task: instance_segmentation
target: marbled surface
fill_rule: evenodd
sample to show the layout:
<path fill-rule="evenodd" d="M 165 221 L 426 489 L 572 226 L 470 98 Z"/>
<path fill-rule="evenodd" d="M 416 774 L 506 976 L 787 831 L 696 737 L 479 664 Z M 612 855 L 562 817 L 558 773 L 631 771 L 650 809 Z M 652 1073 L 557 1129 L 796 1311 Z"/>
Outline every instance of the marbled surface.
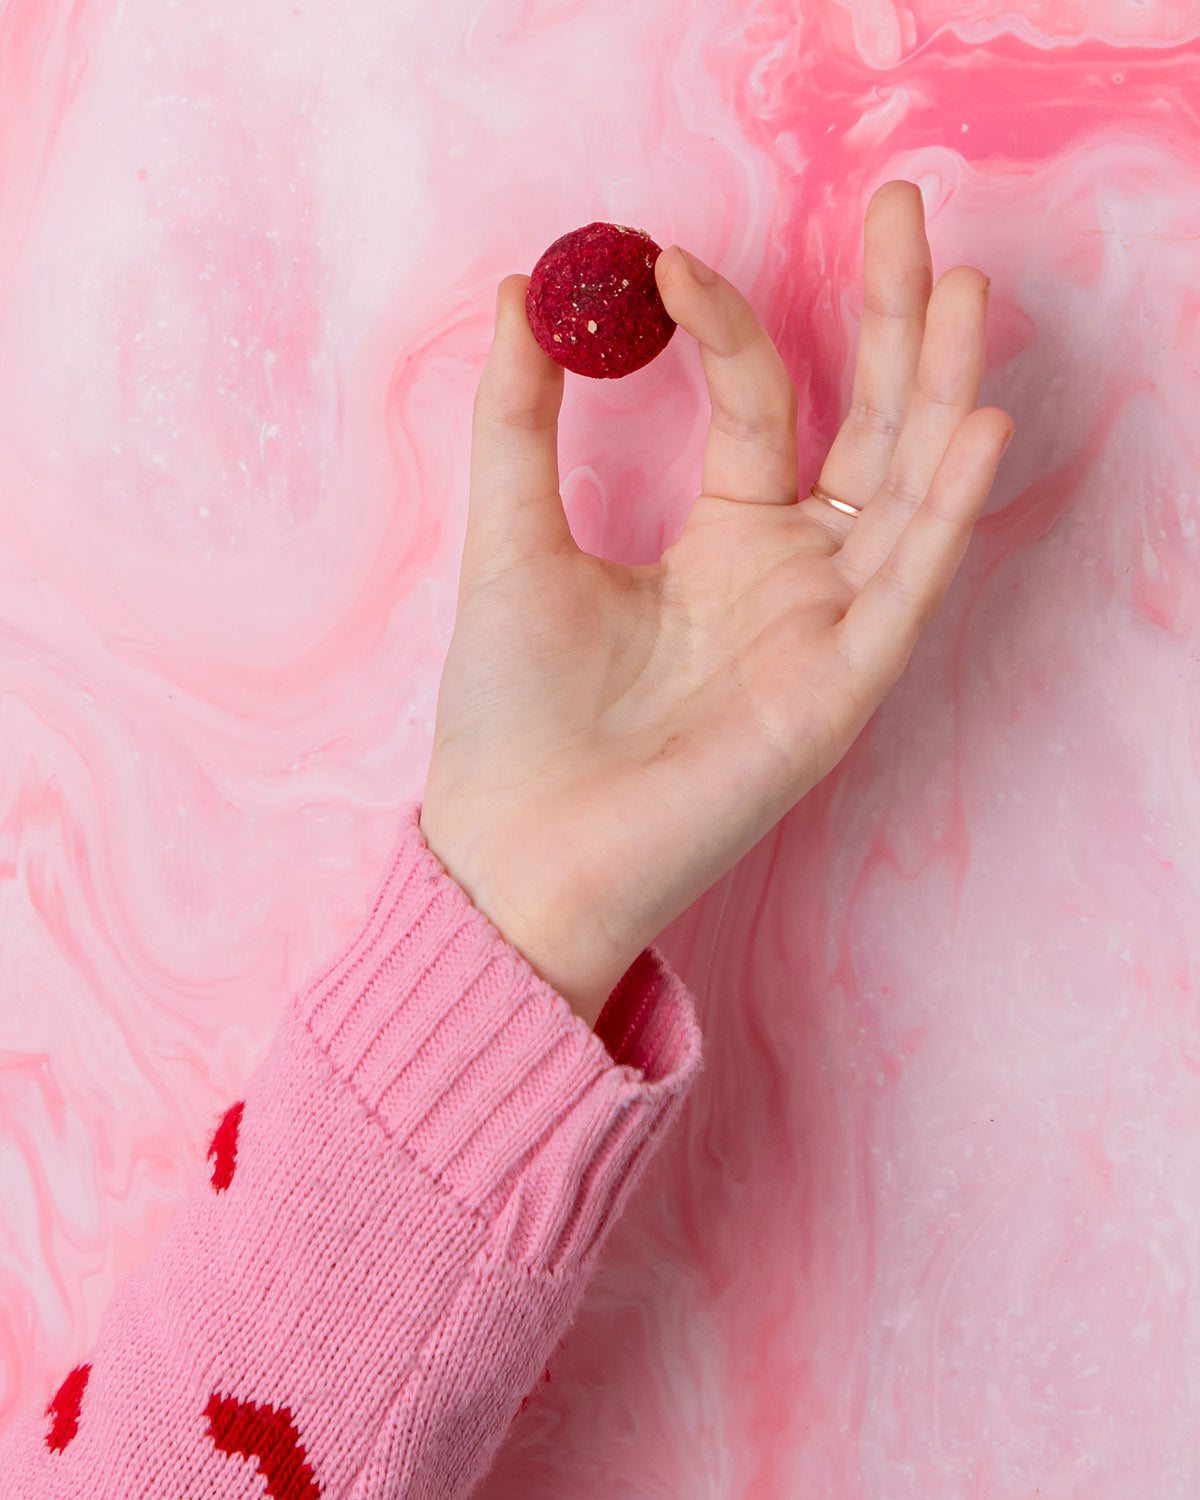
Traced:
<path fill-rule="evenodd" d="M 0 9 L 0 1430 L 87 1353 L 115 1283 L 147 1256 L 198 1171 L 215 1121 L 265 1052 L 287 997 L 356 930 L 392 843 L 397 808 L 423 786 L 465 523 L 471 403 L 491 334 L 495 284 L 574 226 L 607 218 L 693 248 L 751 297 L 800 390 L 802 474 L 815 476 L 847 400 L 859 314 L 862 212 L 876 185 L 903 176 L 921 184 L 937 273 L 966 261 L 993 277 L 985 403 L 1011 411 L 1018 430 L 958 578 L 901 680 L 839 768 L 661 941 L 700 999 L 708 1069 L 616 1233 L 580 1316 L 481 1493 L 484 1499 L 1184 1500 L 1200 1487 L 1200 151 L 1200 5 L 1194 0 L 587 0 L 318 3 L 11 0 Z M 707 408 L 696 348 L 681 334 L 658 361 L 620 383 L 568 379 L 560 434 L 565 503 L 580 544 L 626 562 L 657 558 L 695 498 Z"/>

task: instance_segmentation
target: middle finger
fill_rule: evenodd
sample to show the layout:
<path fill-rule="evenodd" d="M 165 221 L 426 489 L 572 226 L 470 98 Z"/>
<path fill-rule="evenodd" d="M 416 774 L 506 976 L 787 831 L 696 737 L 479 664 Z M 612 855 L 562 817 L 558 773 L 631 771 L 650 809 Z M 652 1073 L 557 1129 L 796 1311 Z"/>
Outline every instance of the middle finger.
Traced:
<path fill-rule="evenodd" d="M 917 185 L 897 179 L 883 185 L 872 195 L 864 220 L 864 304 L 850 410 L 825 461 L 818 482 L 822 489 L 860 508 L 866 505 L 886 477 L 915 386 L 933 277 L 931 253 L 924 227 L 923 199 Z M 811 500 L 827 520 L 835 514 L 821 501 Z"/>

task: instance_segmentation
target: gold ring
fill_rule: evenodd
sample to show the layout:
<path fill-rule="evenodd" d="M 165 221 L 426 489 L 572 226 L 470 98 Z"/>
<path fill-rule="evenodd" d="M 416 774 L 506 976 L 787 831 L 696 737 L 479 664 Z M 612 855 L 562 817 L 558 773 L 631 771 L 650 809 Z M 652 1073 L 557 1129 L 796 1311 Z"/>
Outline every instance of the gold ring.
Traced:
<path fill-rule="evenodd" d="M 830 494 L 822 489 L 815 482 L 810 489 L 810 495 L 814 498 L 825 502 L 844 513 L 855 516 L 861 513 L 862 507 L 855 506 Z"/>

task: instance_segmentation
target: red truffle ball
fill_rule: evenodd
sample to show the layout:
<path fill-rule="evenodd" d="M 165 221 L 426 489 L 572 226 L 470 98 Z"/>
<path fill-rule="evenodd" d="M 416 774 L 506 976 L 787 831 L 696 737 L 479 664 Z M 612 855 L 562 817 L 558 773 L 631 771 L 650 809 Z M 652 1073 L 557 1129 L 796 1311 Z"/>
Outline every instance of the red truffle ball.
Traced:
<path fill-rule="evenodd" d="M 665 308 L 654 277 L 654 264 L 662 249 L 642 230 L 595 221 L 560 238 L 547 249 L 534 267 L 526 297 L 527 317 L 538 344 L 552 359 L 572 372 L 596 378 L 616 378 L 631 373 L 653 360 L 668 345 L 676 326 Z"/>

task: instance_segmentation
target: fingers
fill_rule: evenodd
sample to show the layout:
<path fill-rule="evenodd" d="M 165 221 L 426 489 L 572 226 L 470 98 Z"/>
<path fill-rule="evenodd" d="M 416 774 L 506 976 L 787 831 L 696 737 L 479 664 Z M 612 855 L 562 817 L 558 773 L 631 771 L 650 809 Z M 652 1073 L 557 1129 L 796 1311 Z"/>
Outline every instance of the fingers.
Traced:
<path fill-rule="evenodd" d="M 530 329 L 524 306 L 529 277 L 511 274 L 498 285 L 495 334 L 475 398 L 473 415 L 469 518 L 463 568 L 505 566 L 510 560 L 553 548 L 571 535 L 561 504 L 557 449 L 558 421 L 563 395 L 564 371 L 540 349 Z"/>
<path fill-rule="evenodd" d="M 671 246 L 658 257 L 654 271 L 667 311 L 679 326 L 698 340 L 712 411 L 701 477 L 701 491 L 735 501 L 792 504 L 797 497 L 797 399 L 793 383 L 773 342 L 742 295 L 726 279 L 714 273 L 711 284 L 703 284 L 692 275 L 678 246 Z"/>
<path fill-rule="evenodd" d="M 909 181 L 895 180 L 882 185 L 870 199 L 864 220 L 864 309 L 861 324 L 850 410 L 823 465 L 818 483 L 825 491 L 864 508 L 884 479 L 914 391 L 933 279 L 931 251 L 925 234 L 923 200 L 919 187 Z"/>
<path fill-rule="evenodd" d="M 926 497 L 912 514 L 887 558 L 866 582 L 835 629 L 838 650 L 853 678 L 855 697 L 862 702 L 878 704 L 902 674 L 922 628 L 938 609 L 967 549 L 975 522 L 987 499 L 999 462 L 1014 428 L 1011 418 L 1000 409 L 988 407 L 971 413 L 954 432 L 932 478 Z"/>
<path fill-rule="evenodd" d="M 951 440 L 965 418 L 976 409 L 985 364 L 987 279 L 973 267 L 961 266 L 946 272 L 935 288 L 925 316 L 925 330 L 912 397 L 899 436 L 891 440 L 892 451 L 886 472 L 860 518 L 846 518 L 849 530 L 837 558 L 838 569 L 856 589 L 866 582 L 886 559 L 916 508 L 923 502 Z"/>

